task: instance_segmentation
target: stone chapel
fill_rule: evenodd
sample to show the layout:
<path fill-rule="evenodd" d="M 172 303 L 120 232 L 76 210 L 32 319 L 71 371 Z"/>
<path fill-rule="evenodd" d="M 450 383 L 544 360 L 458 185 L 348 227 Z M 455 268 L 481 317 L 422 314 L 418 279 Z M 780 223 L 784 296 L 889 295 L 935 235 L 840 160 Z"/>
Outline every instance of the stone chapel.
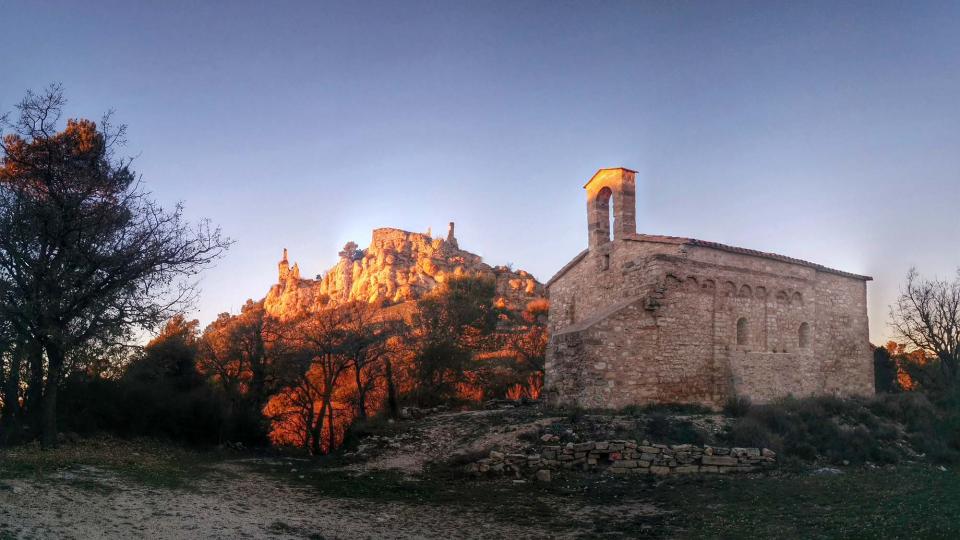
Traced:
<path fill-rule="evenodd" d="M 547 282 L 551 304 L 549 314 L 550 341 L 546 359 L 545 398 L 555 404 L 597 408 L 619 408 L 634 404 L 681 402 L 718 407 L 734 396 L 746 396 L 760 404 L 785 395 L 872 395 L 874 391 L 872 351 L 869 343 L 866 286 L 872 278 L 837 270 L 794 258 L 695 239 L 636 233 L 635 171 L 623 168 L 600 169 L 585 185 L 587 197 L 588 246 Z"/>

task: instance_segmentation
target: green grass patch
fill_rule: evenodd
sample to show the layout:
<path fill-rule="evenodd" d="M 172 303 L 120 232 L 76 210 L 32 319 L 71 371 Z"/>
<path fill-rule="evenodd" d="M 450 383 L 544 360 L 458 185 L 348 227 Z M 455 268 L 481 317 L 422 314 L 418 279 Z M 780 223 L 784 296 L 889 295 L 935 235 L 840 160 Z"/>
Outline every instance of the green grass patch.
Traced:
<path fill-rule="evenodd" d="M 435 506 L 481 514 L 494 521 L 530 524 L 533 517 L 546 534 L 573 534 L 583 537 L 634 538 L 872 538 L 901 537 L 930 538 L 960 537 L 960 474 L 925 465 L 902 466 L 895 468 L 846 468 L 840 476 L 801 474 L 674 477 L 663 480 L 650 477 L 616 477 L 563 472 L 551 484 L 515 483 L 510 480 L 477 480 L 454 476 L 450 471 L 432 470 L 422 477 L 408 478 L 397 472 L 383 471 L 355 475 L 341 470 L 322 470 L 297 463 L 293 472 L 289 465 L 259 465 L 263 471 L 283 481 L 311 488 L 321 497 Z"/>
<path fill-rule="evenodd" d="M 895 470 L 852 470 L 837 476 L 802 475 L 779 478 L 709 478 L 666 491 L 667 506 L 678 511 L 665 524 L 691 538 L 850 538 L 880 538 L 901 537 L 924 538 L 960 538 L 960 475 L 952 471 L 944 472 L 932 467 L 900 467 Z"/>

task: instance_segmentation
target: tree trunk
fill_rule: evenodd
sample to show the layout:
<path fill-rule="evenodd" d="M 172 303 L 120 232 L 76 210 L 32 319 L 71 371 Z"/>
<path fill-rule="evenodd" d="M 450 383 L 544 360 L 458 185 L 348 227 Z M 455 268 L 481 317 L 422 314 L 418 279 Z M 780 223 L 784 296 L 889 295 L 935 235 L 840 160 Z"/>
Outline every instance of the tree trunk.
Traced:
<path fill-rule="evenodd" d="M 329 402 L 329 397 L 325 394 L 322 399 L 319 413 L 313 427 L 312 442 L 311 455 L 318 455 L 322 454 L 322 432 L 325 421 L 326 413 Z"/>
<path fill-rule="evenodd" d="M 312 433 L 314 413 L 312 400 L 305 410 L 305 430 L 304 434 L 303 447 L 305 451 L 309 452 L 313 449 L 312 440 Z"/>
<path fill-rule="evenodd" d="M 399 406 L 397 393 L 393 374 L 392 363 L 388 355 L 385 359 L 385 375 L 387 386 L 387 401 L 389 412 L 391 417 L 396 418 L 399 416 Z"/>
<path fill-rule="evenodd" d="M 25 412 L 27 424 L 31 429 L 31 437 L 37 437 L 41 431 L 42 424 L 43 396 L 43 388 L 45 371 L 43 350 L 39 343 L 32 340 L 27 343 L 26 349 L 30 370 L 30 374 L 25 405 Z"/>
<path fill-rule="evenodd" d="M 336 446 L 336 433 L 334 427 L 334 408 L 332 402 L 328 408 L 328 446 L 327 453 L 331 453 L 335 450 Z"/>
<path fill-rule="evenodd" d="M 362 371 L 359 363 L 354 361 L 355 373 L 355 379 L 357 391 L 357 415 L 359 419 L 367 419 L 367 413 L 365 403 L 365 389 L 362 383 Z"/>
<path fill-rule="evenodd" d="M 938 358 L 940 361 L 941 371 L 947 381 L 950 386 L 957 380 L 958 373 L 957 372 L 957 360 L 946 351 L 943 351 L 937 354 Z"/>
<path fill-rule="evenodd" d="M 253 393 L 255 406 L 257 407 L 258 411 L 262 411 L 268 400 L 266 385 L 267 355 L 263 337 L 264 328 L 262 318 L 261 322 L 257 329 L 254 348 L 250 359 L 252 376 L 251 387 L 251 392 Z"/>
<path fill-rule="evenodd" d="M 21 408 L 19 400 L 20 374 L 24 352 L 24 347 L 22 343 L 18 343 L 10 355 L 9 373 L 4 382 L 2 399 L 3 403 L 2 417 L 0 417 L 0 446 L 14 442 L 19 438 L 20 432 L 19 420 L 21 416 Z"/>
<path fill-rule="evenodd" d="M 47 343 L 45 348 L 47 353 L 48 361 L 47 377 L 43 395 L 41 435 L 41 446 L 48 449 L 56 447 L 57 439 L 57 400 L 58 390 L 64 358 L 63 352 L 59 345 L 54 343 Z"/>

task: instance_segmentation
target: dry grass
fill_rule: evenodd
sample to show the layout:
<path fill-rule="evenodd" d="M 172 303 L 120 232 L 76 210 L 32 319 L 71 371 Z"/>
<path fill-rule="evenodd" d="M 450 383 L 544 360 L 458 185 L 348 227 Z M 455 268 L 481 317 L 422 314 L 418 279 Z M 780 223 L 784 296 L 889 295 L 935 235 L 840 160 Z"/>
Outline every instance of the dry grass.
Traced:
<path fill-rule="evenodd" d="M 36 443 L 0 450 L 0 478 L 25 478 L 44 479 L 52 474 L 82 467 L 94 467 L 111 471 L 129 479 L 154 487 L 177 488 L 188 487 L 191 481 L 209 472 L 211 464 L 220 457 L 214 452 L 200 452 L 149 439 L 122 440 L 110 437 L 98 437 L 64 445 L 48 450 L 42 450 Z"/>

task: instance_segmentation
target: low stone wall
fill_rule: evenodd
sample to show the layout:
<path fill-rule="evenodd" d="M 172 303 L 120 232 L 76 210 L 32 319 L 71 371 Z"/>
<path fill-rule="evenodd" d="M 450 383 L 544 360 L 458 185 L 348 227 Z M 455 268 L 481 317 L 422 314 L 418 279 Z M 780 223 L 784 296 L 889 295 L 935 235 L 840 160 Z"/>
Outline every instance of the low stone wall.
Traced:
<path fill-rule="evenodd" d="M 659 475 L 705 473 L 729 473 L 757 471 L 775 465 L 776 454 L 769 449 L 657 444 L 648 441 L 615 440 L 595 442 L 568 443 L 564 446 L 543 446 L 538 454 L 506 454 L 492 450 L 489 456 L 467 465 L 465 469 L 467 473 L 475 475 L 500 475 L 511 474 L 517 477 L 535 473 L 538 478 L 549 478 L 549 474 L 543 475 L 542 471 L 565 469 L 577 469 L 589 471 L 601 471 L 617 474 L 648 474 Z"/>

